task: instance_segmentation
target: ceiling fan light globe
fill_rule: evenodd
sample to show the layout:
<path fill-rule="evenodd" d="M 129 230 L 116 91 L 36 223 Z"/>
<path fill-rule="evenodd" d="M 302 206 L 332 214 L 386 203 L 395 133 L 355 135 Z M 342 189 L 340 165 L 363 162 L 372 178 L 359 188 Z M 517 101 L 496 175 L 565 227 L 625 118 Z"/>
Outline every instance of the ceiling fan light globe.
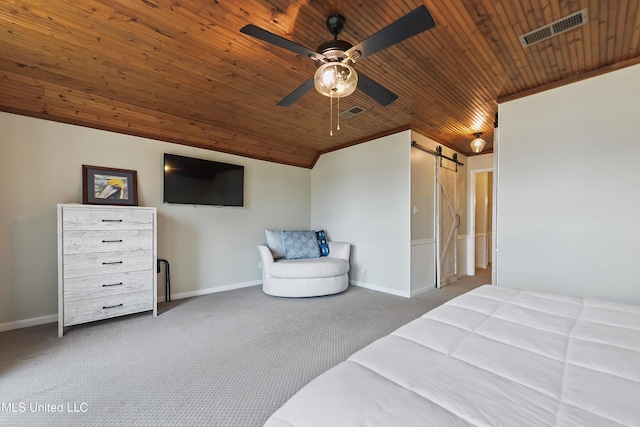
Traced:
<path fill-rule="evenodd" d="M 335 85 L 336 80 L 336 76 L 335 69 L 332 67 L 328 67 L 323 71 L 322 76 L 322 82 L 323 86 L 328 87 Z"/>
<path fill-rule="evenodd" d="M 347 64 L 339 62 L 329 62 L 320 66 L 316 71 L 314 77 L 314 86 L 318 92 L 325 96 L 332 97 L 342 97 L 347 96 L 353 93 L 357 87 L 358 77 L 354 68 Z"/>

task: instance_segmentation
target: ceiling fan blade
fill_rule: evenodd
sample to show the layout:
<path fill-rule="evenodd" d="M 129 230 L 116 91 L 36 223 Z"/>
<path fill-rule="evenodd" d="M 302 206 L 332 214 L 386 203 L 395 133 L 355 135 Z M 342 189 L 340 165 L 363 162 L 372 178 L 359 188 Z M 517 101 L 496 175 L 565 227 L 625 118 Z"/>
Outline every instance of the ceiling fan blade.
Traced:
<path fill-rule="evenodd" d="M 403 17 L 392 23 L 346 51 L 347 55 L 358 59 L 370 55 L 434 27 L 435 23 L 431 15 L 424 5 L 417 8 Z M 357 50 L 360 54 L 355 54 Z"/>
<path fill-rule="evenodd" d="M 279 102 L 277 105 L 286 107 L 290 106 L 304 95 L 314 87 L 314 77 L 308 80 Z"/>
<path fill-rule="evenodd" d="M 240 32 L 249 35 L 258 39 L 293 52 L 301 56 L 310 58 L 319 57 L 318 53 L 303 46 L 253 25 L 249 24 L 241 28 Z"/>
<path fill-rule="evenodd" d="M 380 104 L 385 107 L 394 101 L 399 97 L 393 93 L 368 77 L 362 74 L 363 73 L 358 73 L 359 77 L 358 80 L 358 84 L 357 88 L 376 101 Z"/>

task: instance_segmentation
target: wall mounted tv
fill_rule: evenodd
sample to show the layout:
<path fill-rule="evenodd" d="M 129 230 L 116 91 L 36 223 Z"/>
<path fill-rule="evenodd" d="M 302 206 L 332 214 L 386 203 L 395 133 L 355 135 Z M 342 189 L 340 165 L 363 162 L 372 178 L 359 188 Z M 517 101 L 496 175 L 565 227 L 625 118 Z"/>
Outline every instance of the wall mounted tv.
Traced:
<path fill-rule="evenodd" d="M 164 153 L 164 203 L 199 205 L 228 206 L 243 206 L 244 180 L 244 166 L 235 165 L 207 160 L 191 158 Z"/>

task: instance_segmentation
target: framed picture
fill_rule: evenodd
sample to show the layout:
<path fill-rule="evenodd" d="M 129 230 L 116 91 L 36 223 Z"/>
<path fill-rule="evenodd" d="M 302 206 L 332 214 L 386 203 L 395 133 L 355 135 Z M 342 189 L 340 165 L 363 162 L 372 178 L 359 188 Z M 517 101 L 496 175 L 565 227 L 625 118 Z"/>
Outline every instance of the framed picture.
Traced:
<path fill-rule="evenodd" d="M 138 206 L 137 187 L 137 172 L 132 170 L 128 170 L 95 166 L 82 165 L 83 199 L 83 204 L 118 205 Z"/>

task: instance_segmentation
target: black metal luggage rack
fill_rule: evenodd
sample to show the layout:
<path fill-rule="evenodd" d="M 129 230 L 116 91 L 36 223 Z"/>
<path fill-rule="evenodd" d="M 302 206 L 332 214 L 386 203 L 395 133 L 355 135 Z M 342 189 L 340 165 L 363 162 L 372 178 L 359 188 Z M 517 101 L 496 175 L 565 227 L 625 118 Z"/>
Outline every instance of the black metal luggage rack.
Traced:
<path fill-rule="evenodd" d="M 167 302 L 171 301 L 170 292 L 170 268 L 169 263 L 167 260 L 163 259 L 158 259 L 157 262 L 157 273 L 159 274 L 161 271 L 161 263 L 165 263 L 165 302 Z"/>

